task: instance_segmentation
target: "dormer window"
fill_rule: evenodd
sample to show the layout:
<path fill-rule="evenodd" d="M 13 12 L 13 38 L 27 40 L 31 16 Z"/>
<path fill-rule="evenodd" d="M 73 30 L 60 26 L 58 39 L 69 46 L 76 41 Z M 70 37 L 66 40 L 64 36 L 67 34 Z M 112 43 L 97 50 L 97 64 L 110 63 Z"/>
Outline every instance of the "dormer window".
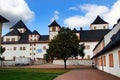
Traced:
<path fill-rule="evenodd" d="M 94 26 L 94 30 L 96 30 L 96 26 Z"/>
<path fill-rule="evenodd" d="M 22 30 L 20 30 L 20 33 L 22 33 Z"/>
<path fill-rule="evenodd" d="M 12 42 L 15 42 L 15 38 L 12 38 Z"/>
<path fill-rule="evenodd" d="M 27 30 L 24 28 L 18 28 L 18 31 L 21 33 L 23 33 Z"/>
<path fill-rule="evenodd" d="M 6 42 L 10 42 L 10 38 L 6 38 Z"/>
<path fill-rule="evenodd" d="M 107 27 L 103 26 L 104 29 L 107 29 L 105 28 Z"/>

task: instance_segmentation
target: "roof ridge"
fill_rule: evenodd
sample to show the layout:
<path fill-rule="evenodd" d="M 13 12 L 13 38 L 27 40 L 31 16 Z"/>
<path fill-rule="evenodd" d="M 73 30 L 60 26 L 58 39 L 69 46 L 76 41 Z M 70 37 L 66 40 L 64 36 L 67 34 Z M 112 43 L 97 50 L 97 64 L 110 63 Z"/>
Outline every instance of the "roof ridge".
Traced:
<path fill-rule="evenodd" d="M 13 29 L 19 28 L 23 28 L 28 29 L 22 20 L 19 20 L 17 23 L 10 28 L 10 29 L 14 28 Z"/>

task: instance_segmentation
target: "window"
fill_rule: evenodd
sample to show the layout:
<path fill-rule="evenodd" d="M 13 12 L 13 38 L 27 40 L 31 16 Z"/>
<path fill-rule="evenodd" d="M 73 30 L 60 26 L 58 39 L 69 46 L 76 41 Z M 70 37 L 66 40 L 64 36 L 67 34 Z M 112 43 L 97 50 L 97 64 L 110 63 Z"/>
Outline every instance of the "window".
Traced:
<path fill-rule="evenodd" d="M 13 50 L 16 51 L 16 47 L 15 46 Z"/>
<path fill-rule="evenodd" d="M 86 49 L 90 49 L 90 45 L 86 45 L 85 48 Z"/>
<path fill-rule="evenodd" d="M 10 38 L 6 38 L 6 42 L 9 42 L 10 40 Z"/>
<path fill-rule="evenodd" d="M 103 26 L 104 29 L 107 29 L 105 28 L 107 27 Z"/>
<path fill-rule="evenodd" d="M 12 42 L 16 41 L 15 40 L 15 38 L 12 38 Z"/>
<path fill-rule="evenodd" d="M 106 65 L 106 56 L 103 56 L 104 64 L 105 67 Z"/>
<path fill-rule="evenodd" d="M 35 53 L 34 54 L 35 56 Z"/>
<path fill-rule="evenodd" d="M 114 67 L 114 65 L 113 54 L 109 54 L 109 67 Z"/>
<path fill-rule="evenodd" d="M 100 57 L 99 60 L 99 66 L 102 66 L 102 57 Z"/>
<path fill-rule="evenodd" d="M 35 42 L 38 40 L 34 39 Z"/>
<path fill-rule="evenodd" d="M 22 30 L 20 30 L 20 33 L 22 33 Z"/>
<path fill-rule="evenodd" d="M 87 59 L 90 59 L 90 55 L 87 55 Z"/>
<path fill-rule="evenodd" d="M 118 55 L 119 63 L 119 68 L 120 66 L 120 51 L 118 51 Z"/>
<path fill-rule="evenodd" d="M 46 46 L 43 46 L 43 50 L 46 50 Z"/>
<path fill-rule="evenodd" d="M 94 26 L 94 30 L 96 30 L 96 26 Z"/>
<path fill-rule="evenodd" d="M 20 47 L 20 50 L 22 50 L 22 47 Z"/>
<path fill-rule="evenodd" d="M 56 27 L 54 27 L 53 26 L 52 31 L 56 31 Z"/>
<path fill-rule="evenodd" d="M 26 50 L 25 46 L 24 48 L 23 46 L 23 50 Z"/>

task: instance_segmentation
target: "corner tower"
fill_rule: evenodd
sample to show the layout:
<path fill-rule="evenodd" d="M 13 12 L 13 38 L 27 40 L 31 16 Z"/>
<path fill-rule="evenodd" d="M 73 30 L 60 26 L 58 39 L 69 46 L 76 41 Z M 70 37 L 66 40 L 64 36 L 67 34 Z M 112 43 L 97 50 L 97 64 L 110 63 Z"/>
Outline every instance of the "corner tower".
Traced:
<path fill-rule="evenodd" d="M 94 23 L 91 23 L 90 28 L 90 30 L 94 30 L 103 29 L 109 29 L 109 25 L 108 22 L 104 21 L 100 16 L 96 16 L 98 17 L 92 22 Z"/>
<path fill-rule="evenodd" d="M 59 24 L 54 20 L 49 26 L 48 24 L 49 30 L 49 40 L 53 39 L 56 35 L 57 37 L 58 32 L 60 29 L 61 28 Z"/>

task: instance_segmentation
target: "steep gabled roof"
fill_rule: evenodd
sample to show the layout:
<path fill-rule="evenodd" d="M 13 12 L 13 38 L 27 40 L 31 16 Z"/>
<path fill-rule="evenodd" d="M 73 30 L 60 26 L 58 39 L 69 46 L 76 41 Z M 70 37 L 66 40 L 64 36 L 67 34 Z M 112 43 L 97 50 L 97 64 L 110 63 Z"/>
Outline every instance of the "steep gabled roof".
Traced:
<path fill-rule="evenodd" d="M 49 26 L 48 24 L 49 27 L 56 26 L 60 27 L 60 25 L 54 20 Z"/>
<path fill-rule="evenodd" d="M 94 22 L 90 24 L 108 24 L 108 22 L 104 21 L 100 16 L 96 16 L 98 17 L 93 21 Z"/>
<path fill-rule="evenodd" d="M 99 30 L 88 30 L 80 31 L 80 41 L 99 41 L 104 35 L 110 31 L 109 29 L 103 29 Z"/>
<path fill-rule="evenodd" d="M 9 20 L 8 20 L 2 16 L 0 14 L 0 22 L 5 23 L 5 22 L 9 22 Z"/>
<path fill-rule="evenodd" d="M 102 49 L 104 50 L 102 50 L 94 56 L 91 58 L 93 59 L 104 54 L 109 51 L 120 45 L 120 29 L 116 34 L 111 37 L 111 40 L 108 45 L 105 45 L 107 46 Z"/>
<path fill-rule="evenodd" d="M 19 36 L 20 34 L 18 30 L 16 29 L 15 29 L 11 31 L 5 35 L 3 36 Z"/>
<path fill-rule="evenodd" d="M 22 20 L 18 21 L 15 25 L 10 28 L 11 29 L 23 28 L 28 29 L 25 24 L 24 24 Z"/>
<path fill-rule="evenodd" d="M 34 30 L 33 33 L 34 34 L 41 35 L 37 32 L 39 31 Z"/>

